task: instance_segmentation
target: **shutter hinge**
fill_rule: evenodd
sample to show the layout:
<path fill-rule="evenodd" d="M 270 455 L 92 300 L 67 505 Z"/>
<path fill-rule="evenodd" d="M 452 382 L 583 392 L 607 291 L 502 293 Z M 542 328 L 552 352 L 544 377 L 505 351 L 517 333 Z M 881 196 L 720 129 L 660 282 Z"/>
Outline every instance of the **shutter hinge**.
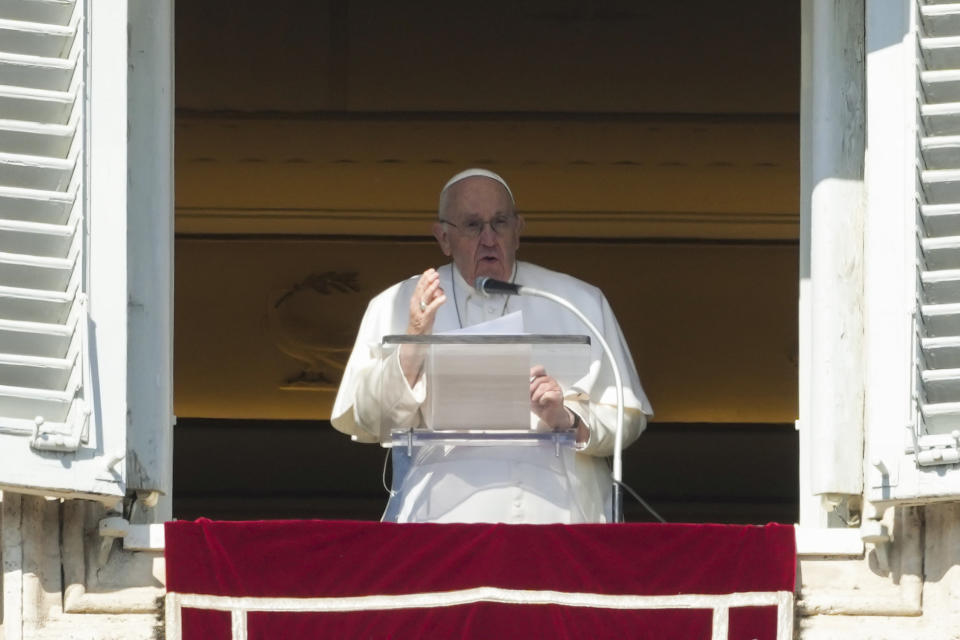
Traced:
<path fill-rule="evenodd" d="M 913 447 L 909 448 L 907 453 L 914 453 L 916 461 L 919 466 L 928 466 L 947 465 L 960 463 L 960 431 L 955 430 L 949 434 L 920 436 Z"/>
<path fill-rule="evenodd" d="M 55 431 L 42 430 L 45 424 L 43 417 L 39 416 L 35 419 L 30 446 L 34 449 L 41 451 L 70 452 L 76 452 L 82 444 L 88 441 L 89 422 L 91 413 L 91 409 L 82 401 L 75 401 L 78 415 L 68 421 L 69 433 L 63 433 Z"/>

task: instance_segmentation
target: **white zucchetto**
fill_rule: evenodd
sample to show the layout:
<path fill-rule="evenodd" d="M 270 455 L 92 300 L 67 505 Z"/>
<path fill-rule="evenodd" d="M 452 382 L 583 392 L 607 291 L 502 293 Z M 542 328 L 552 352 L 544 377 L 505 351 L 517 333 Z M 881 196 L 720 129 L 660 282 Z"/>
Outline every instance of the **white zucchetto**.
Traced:
<path fill-rule="evenodd" d="M 512 203 L 515 205 L 514 197 L 512 192 L 506 181 L 499 175 L 491 171 L 480 168 L 470 168 L 458 173 L 448 180 L 440 192 L 441 198 L 448 189 L 455 184 L 470 177 L 485 177 L 499 182 L 506 190 L 510 197 Z"/>

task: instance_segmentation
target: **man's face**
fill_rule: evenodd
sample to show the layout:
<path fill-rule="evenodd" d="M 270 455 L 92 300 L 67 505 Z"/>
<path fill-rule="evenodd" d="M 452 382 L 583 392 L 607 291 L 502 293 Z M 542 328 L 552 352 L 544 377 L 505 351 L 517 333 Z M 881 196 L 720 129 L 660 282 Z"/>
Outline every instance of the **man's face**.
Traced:
<path fill-rule="evenodd" d="M 452 224 L 434 223 L 434 233 L 444 254 L 451 257 L 465 281 L 472 285 L 477 277 L 485 276 L 507 281 L 512 277 L 516 252 L 519 244 L 519 236 L 524 224 L 522 217 L 516 215 L 510 196 L 503 186 L 495 180 L 480 176 L 474 176 L 454 184 L 446 192 L 440 215 L 442 219 Z M 474 236 L 470 229 L 476 230 L 480 226 L 479 235 Z"/>

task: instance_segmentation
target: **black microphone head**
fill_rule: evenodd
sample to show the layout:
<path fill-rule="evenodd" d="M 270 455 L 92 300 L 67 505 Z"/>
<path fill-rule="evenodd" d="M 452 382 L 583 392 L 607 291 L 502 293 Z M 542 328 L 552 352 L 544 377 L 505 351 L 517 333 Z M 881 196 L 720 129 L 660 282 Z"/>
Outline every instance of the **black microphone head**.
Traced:
<path fill-rule="evenodd" d="M 475 283 L 475 289 L 487 295 L 493 294 L 520 295 L 520 285 L 513 283 L 499 280 L 489 277 L 481 276 L 476 278 Z"/>

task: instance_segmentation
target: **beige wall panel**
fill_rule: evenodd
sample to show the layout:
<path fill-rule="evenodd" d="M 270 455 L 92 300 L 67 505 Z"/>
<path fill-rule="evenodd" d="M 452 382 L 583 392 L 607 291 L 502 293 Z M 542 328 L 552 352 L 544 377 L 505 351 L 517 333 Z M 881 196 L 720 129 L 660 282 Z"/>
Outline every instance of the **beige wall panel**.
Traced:
<path fill-rule="evenodd" d="M 796 416 L 796 350 L 797 250 L 793 244 L 757 245 L 710 244 L 530 242 L 520 248 L 523 258 L 570 272 L 604 288 L 623 327 L 659 421 L 706 422 L 792 422 Z M 328 417 L 333 391 L 283 390 L 304 371 L 304 365 L 280 350 L 296 341 L 349 349 L 367 300 L 389 284 L 439 262 L 442 256 L 432 242 L 228 239 L 220 240 L 180 237 L 176 246 L 175 405 L 177 415 L 188 417 L 308 419 Z M 281 337 L 267 316 L 270 305 L 310 274 L 356 274 L 357 293 L 338 293 L 334 282 L 325 296 L 307 286 L 297 289 Z M 330 372 L 323 363 L 317 369 Z"/>
<path fill-rule="evenodd" d="M 426 221 L 435 216 L 436 193 L 450 175 L 467 166 L 487 166 L 500 172 L 511 182 L 521 210 L 528 215 L 529 234 L 574 237 L 653 237 L 793 239 L 797 237 L 798 158 L 797 125 L 793 118 L 563 120 L 515 119 L 499 120 L 281 119 L 180 117 L 177 123 L 177 230 L 181 233 L 277 233 L 422 235 Z"/>

